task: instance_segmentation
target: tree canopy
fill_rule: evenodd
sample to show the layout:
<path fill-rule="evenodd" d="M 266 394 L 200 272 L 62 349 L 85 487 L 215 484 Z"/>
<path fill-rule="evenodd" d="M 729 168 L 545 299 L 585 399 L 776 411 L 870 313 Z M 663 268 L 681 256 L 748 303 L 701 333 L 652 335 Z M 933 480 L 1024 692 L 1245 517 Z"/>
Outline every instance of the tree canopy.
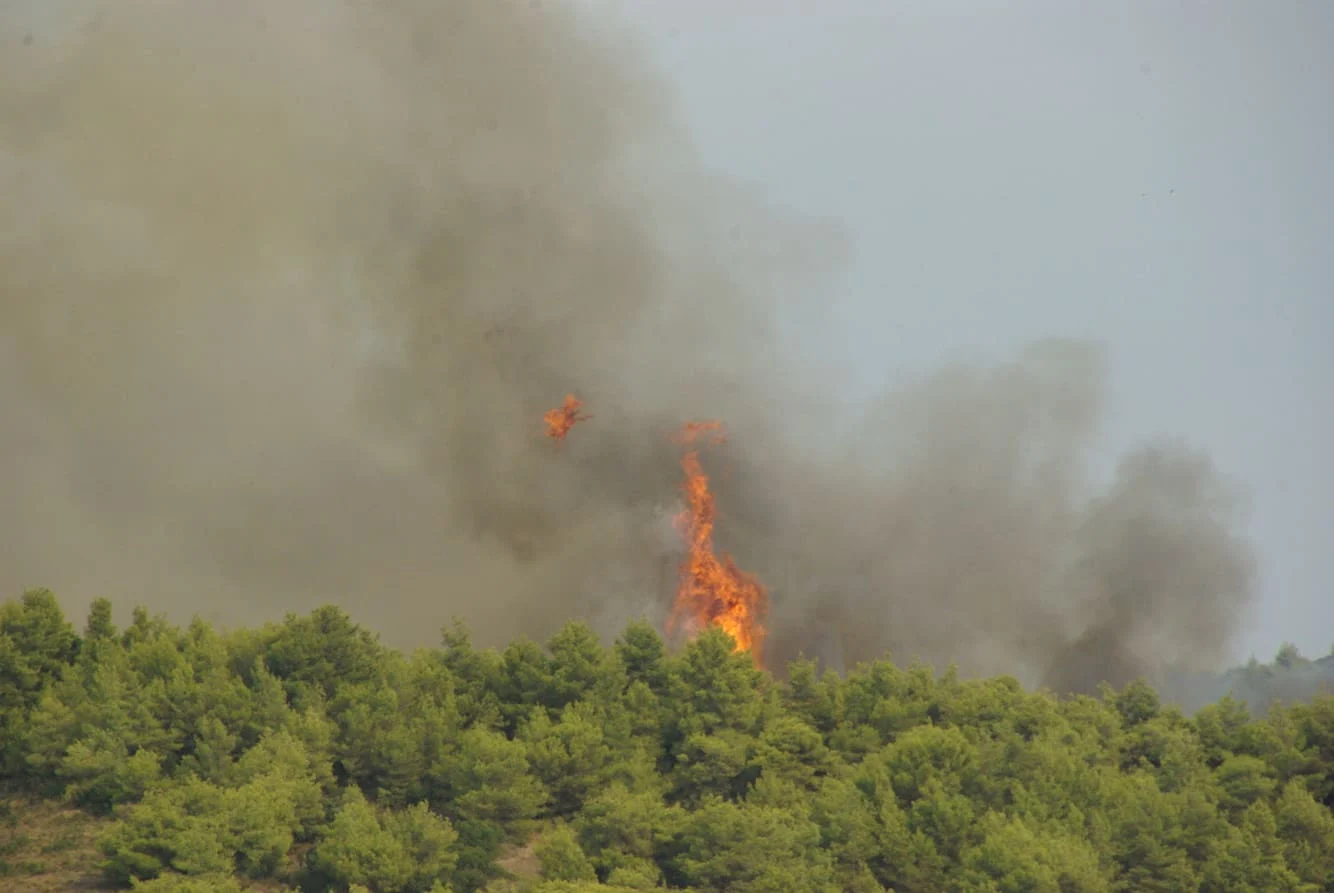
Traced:
<path fill-rule="evenodd" d="M 585 625 L 572 622 L 544 644 L 520 640 L 502 649 L 478 649 L 461 626 L 445 628 L 438 647 L 405 653 L 387 647 L 337 607 L 259 627 L 224 632 L 198 620 L 181 629 L 139 608 L 124 631 L 114 628 L 110 603 L 95 601 L 80 632 L 68 621 L 52 593 L 38 590 L 0 606 L 0 768 L 9 798 L 46 798 L 100 817 L 96 867 L 107 885 L 160 893 L 264 889 L 382 893 L 631 891 L 656 888 L 737 893 L 940 893 L 1316 893 L 1334 890 L 1334 695 L 1272 706 L 1259 714 L 1229 696 L 1187 715 L 1142 681 L 1089 698 L 1027 691 L 1011 678 L 963 679 L 956 672 L 878 661 L 839 675 L 800 659 L 777 678 L 757 670 L 724 633 L 713 629 L 674 653 L 651 626 L 637 622 L 607 646 Z M 1313 664 L 1285 648 L 1267 673 Z"/>

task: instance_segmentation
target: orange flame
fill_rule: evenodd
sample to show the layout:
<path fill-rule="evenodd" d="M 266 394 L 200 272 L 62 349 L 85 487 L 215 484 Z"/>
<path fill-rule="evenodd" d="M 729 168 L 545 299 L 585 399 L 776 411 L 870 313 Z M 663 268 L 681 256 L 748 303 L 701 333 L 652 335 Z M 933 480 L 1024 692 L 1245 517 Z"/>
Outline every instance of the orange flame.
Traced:
<path fill-rule="evenodd" d="M 676 437 L 677 442 L 689 447 L 681 459 L 687 507 L 676 519 L 676 526 L 686 540 L 687 554 L 681 565 L 678 593 L 668 625 L 671 632 L 684 622 L 692 636 L 709 625 L 721 627 L 735 639 L 737 652 L 749 652 L 757 665 L 762 667 L 762 650 L 766 632 L 763 622 L 767 614 L 767 591 L 756 577 L 738 569 L 729 555 L 716 555 L 713 543 L 716 509 L 715 501 L 699 459 L 699 450 L 693 445 L 701 434 L 712 434 L 712 443 L 725 443 L 723 428 L 720 422 L 691 422 Z"/>
<path fill-rule="evenodd" d="M 563 441 L 570 430 L 576 423 L 587 420 L 590 416 L 582 413 L 583 402 L 572 394 L 567 394 L 562 405 L 548 411 L 544 414 L 543 419 L 547 427 L 546 435 L 557 443 Z"/>

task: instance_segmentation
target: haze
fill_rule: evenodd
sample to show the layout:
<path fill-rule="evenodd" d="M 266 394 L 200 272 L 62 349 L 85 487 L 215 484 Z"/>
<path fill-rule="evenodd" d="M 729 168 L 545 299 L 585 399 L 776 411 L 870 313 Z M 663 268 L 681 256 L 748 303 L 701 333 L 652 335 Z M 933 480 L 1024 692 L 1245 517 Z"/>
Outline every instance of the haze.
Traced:
<path fill-rule="evenodd" d="M 689 418 L 724 418 L 734 438 L 715 454 L 722 543 L 774 588 L 773 658 L 813 652 L 839 665 L 889 651 L 1076 690 L 1168 667 L 1209 667 L 1286 638 L 1321 654 L 1334 616 L 1327 593 L 1331 492 L 1321 336 L 1330 332 L 1330 201 L 1329 20 L 1268 13 L 1203 30 L 1185 7 L 1109 23 L 1034 6 L 1026 13 L 871 17 L 872 6 L 702 15 L 645 7 L 623 22 L 599 5 L 407 2 L 384 8 L 312 0 L 275 7 L 260 2 L 11 4 L 0 19 L 0 328 L 5 590 L 51 585 L 74 609 L 98 594 L 234 624 L 337 601 L 398 643 L 425 643 L 454 614 L 494 642 L 584 618 L 609 635 L 634 615 L 662 619 L 680 546 L 665 520 L 677 505 L 673 428 Z M 596 415 L 553 451 L 540 435 L 540 414 L 575 390 Z"/>

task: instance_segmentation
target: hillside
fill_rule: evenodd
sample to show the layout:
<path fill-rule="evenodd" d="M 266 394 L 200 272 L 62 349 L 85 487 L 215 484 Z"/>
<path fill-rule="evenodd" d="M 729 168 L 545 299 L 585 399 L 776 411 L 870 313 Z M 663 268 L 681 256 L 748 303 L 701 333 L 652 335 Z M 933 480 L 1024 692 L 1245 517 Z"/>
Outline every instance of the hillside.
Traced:
<path fill-rule="evenodd" d="M 1245 665 L 1214 674 L 1166 674 L 1156 682 L 1164 699 L 1180 705 L 1191 712 L 1226 695 L 1244 701 L 1253 712 L 1263 713 L 1276 704 L 1306 701 L 1320 694 L 1334 693 L 1334 653 L 1315 659 L 1304 658 L 1293 645 L 1283 645 L 1271 663 L 1261 663 L 1253 659 Z"/>
<path fill-rule="evenodd" d="M 440 647 L 407 654 L 393 651 L 334 607 L 259 628 L 219 631 L 200 621 L 179 629 L 138 609 L 126 630 L 113 628 L 110 603 L 99 600 L 77 632 L 51 593 L 38 590 L 0 607 L 0 758 L 7 795 L 0 813 L 0 867 L 5 891 L 137 888 L 144 891 L 323 890 L 391 893 L 672 889 L 748 893 L 819 891 L 1110 893 L 1114 891 L 1312 893 L 1334 889 L 1334 697 L 1323 695 L 1257 716 L 1228 698 L 1185 716 L 1142 682 L 1092 698 L 1029 692 L 1007 677 L 976 680 L 881 661 L 837 677 L 800 660 L 776 681 L 715 628 L 674 653 L 652 627 L 633 624 L 608 648 L 584 625 L 572 623 L 543 645 L 518 640 L 501 651 L 478 649 L 459 626 L 444 630 Z M 1299 656 L 1284 651 L 1274 672 L 1298 667 Z"/>

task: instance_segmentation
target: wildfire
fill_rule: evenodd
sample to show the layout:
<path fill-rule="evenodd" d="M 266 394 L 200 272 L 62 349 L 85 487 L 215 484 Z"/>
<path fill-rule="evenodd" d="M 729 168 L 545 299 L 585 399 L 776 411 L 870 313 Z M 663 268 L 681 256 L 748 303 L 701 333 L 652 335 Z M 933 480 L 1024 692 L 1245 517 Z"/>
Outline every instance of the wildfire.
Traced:
<path fill-rule="evenodd" d="M 543 419 L 547 427 L 546 435 L 557 443 L 563 441 L 570 430 L 576 423 L 587 420 L 590 416 L 582 413 L 583 402 L 572 394 L 567 394 L 562 405 L 544 413 Z"/>
<path fill-rule="evenodd" d="M 711 625 L 726 631 L 736 643 L 736 651 L 749 653 L 757 666 L 762 666 L 762 651 L 766 633 L 764 622 L 767 616 L 767 591 L 756 577 L 739 569 L 730 556 L 716 554 L 712 536 L 716 520 L 716 503 L 700 461 L 697 442 L 707 435 L 711 444 L 725 443 L 725 432 L 720 421 L 688 422 L 675 437 L 676 442 L 687 448 L 681 459 L 686 507 L 675 519 L 675 525 L 686 541 L 687 553 L 680 567 L 680 580 L 674 606 L 668 620 L 668 632 L 684 626 L 691 637 Z M 583 403 L 571 393 L 566 396 L 562 405 L 545 413 L 546 435 L 559 444 L 574 425 L 591 417 L 582 412 Z"/>
<path fill-rule="evenodd" d="M 716 512 L 715 499 L 709 487 L 709 480 L 702 467 L 696 442 L 701 435 L 711 435 L 711 443 L 723 443 L 726 435 L 720 422 L 688 423 L 677 436 L 677 441 L 688 448 L 681 459 L 687 507 L 676 519 L 677 526 L 687 542 L 687 554 L 681 565 L 679 586 L 668 629 L 674 629 L 683 623 L 692 634 L 709 625 L 721 627 L 735 639 L 737 650 L 749 652 L 757 665 L 762 667 L 762 650 L 766 631 L 763 623 L 767 614 L 767 591 L 756 577 L 738 569 L 730 556 L 716 554 L 713 541 Z"/>

